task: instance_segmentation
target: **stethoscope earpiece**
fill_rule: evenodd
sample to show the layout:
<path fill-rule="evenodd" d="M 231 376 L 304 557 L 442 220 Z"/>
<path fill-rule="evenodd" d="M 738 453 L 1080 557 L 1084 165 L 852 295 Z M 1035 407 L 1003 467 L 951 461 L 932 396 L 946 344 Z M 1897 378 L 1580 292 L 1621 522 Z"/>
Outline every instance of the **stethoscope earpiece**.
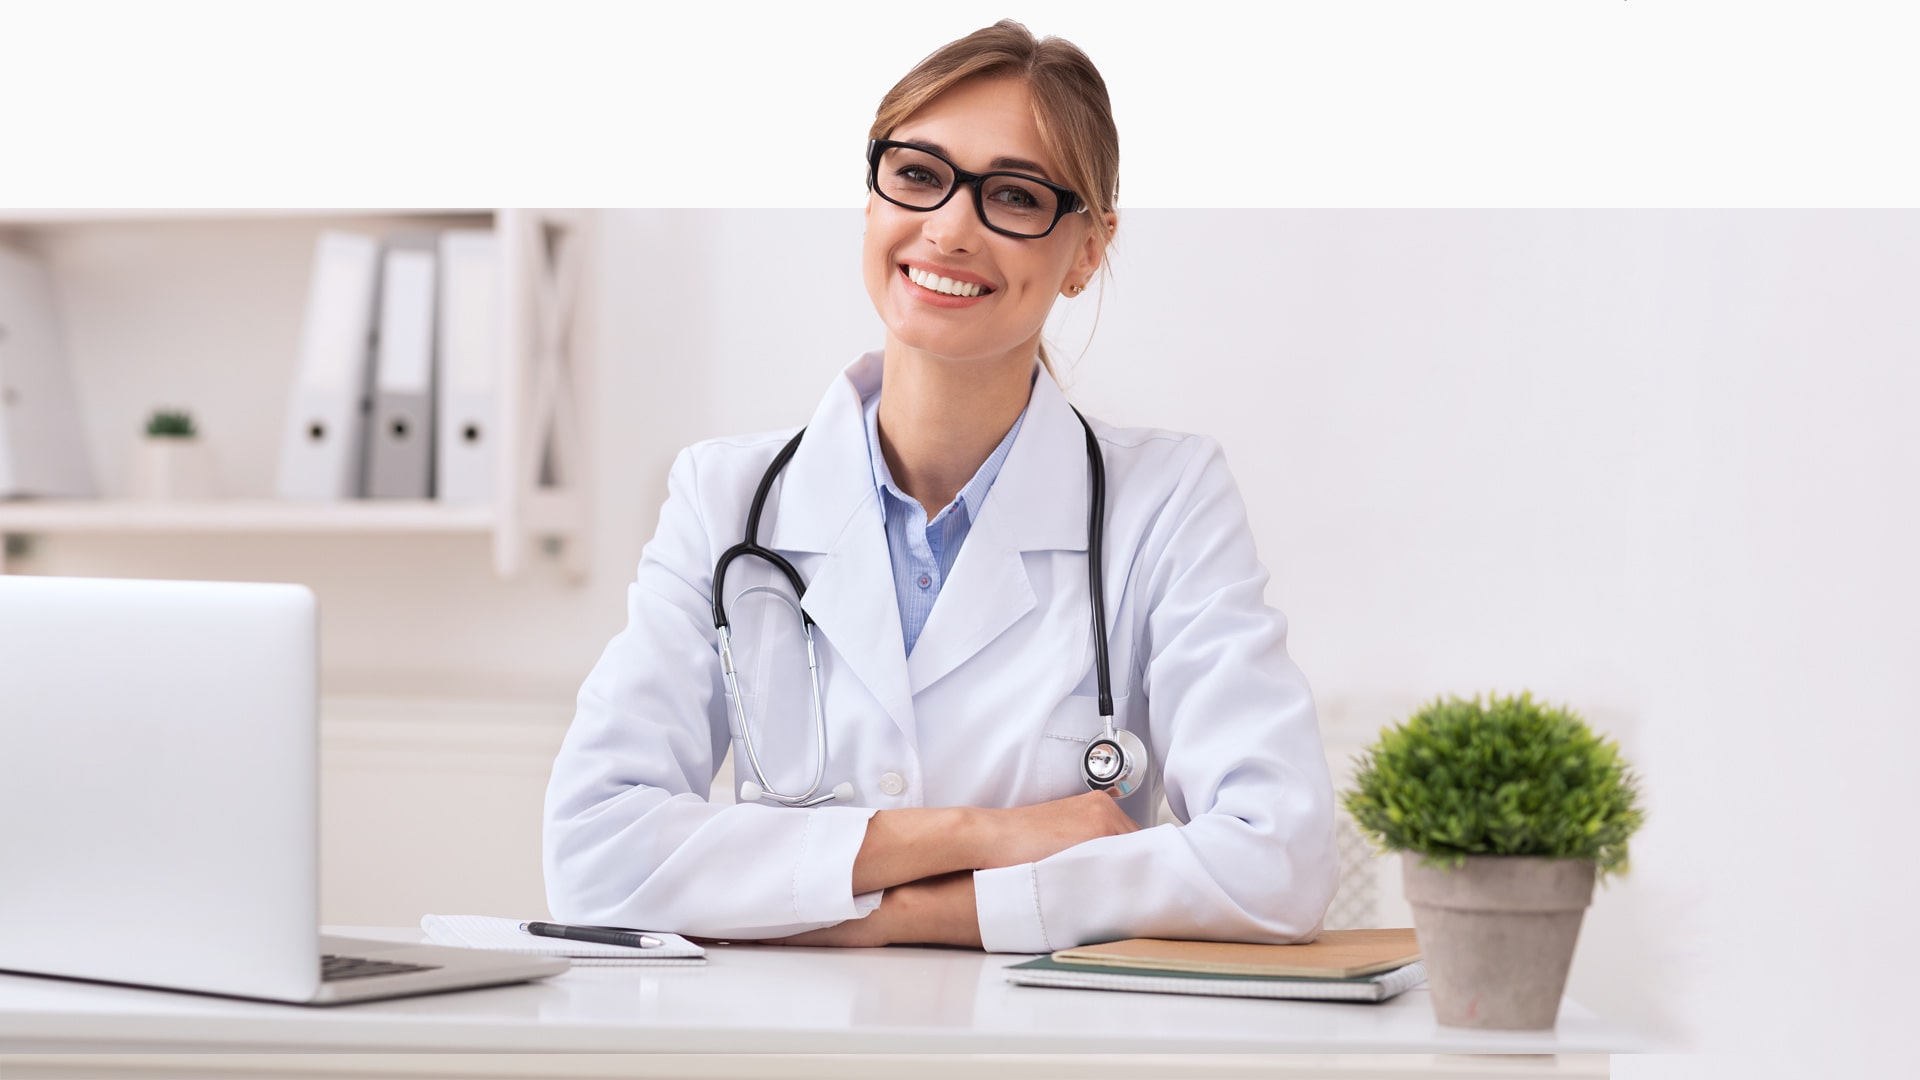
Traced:
<path fill-rule="evenodd" d="M 822 804 L 830 799 L 847 802 L 853 798 L 854 790 L 850 782 L 843 781 L 834 787 L 828 795 L 814 797 L 797 802 L 786 802 L 787 805 L 811 806 Z M 741 783 L 739 801 L 743 803 L 759 802 L 767 793 L 761 784 L 748 780 Z M 786 801 L 784 796 L 781 801 Z"/>

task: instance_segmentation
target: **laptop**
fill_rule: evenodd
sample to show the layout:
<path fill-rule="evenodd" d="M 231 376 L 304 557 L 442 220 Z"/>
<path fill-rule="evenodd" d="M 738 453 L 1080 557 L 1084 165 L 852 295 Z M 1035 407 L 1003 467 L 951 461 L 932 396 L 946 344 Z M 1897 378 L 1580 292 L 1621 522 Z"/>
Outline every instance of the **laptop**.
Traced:
<path fill-rule="evenodd" d="M 0 576 L 0 972 L 63 977 L 301 1004 L 327 1005 L 527 981 L 566 971 L 563 958 L 321 936 L 318 930 L 317 600 L 305 586 Z"/>

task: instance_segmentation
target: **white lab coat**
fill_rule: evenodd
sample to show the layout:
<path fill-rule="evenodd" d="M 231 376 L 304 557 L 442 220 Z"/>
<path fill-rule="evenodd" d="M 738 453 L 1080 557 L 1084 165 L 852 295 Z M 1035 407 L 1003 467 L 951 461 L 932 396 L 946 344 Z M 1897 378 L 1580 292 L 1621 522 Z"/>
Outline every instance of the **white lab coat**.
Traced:
<path fill-rule="evenodd" d="M 1008 808 L 1081 793 L 1080 755 L 1099 730 L 1086 561 L 1089 476 L 1083 429 L 1051 378 L 1036 380 L 1024 425 L 981 507 L 910 658 L 905 655 L 882 512 L 871 469 L 861 403 L 879 389 L 881 358 L 874 352 L 835 379 L 769 498 L 759 537 L 798 568 L 820 646 L 829 758 L 821 791 L 850 781 L 854 798 L 811 809 L 709 803 L 707 792 L 732 740 L 738 780 L 753 776 L 731 724 L 708 595 L 717 557 L 742 537 L 752 495 L 768 464 L 793 431 L 708 441 L 681 452 L 669 473 L 668 497 L 628 592 L 628 621 L 589 674 L 549 782 L 543 856 L 550 907 L 557 920 L 746 939 L 782 936 L 867 915 L 882 893 L 852 894 L 850 873 L 870 816 L 879 809 L 965 805 Z M 1240 497 L 1216 443 L 1204 437 L 1094 424 L 1106 465 L 1105 595 L 1116 724 L 1140 735 L 1153 756 L 1150 779 L 1121 805 L 1147 826 L 1163 791 L 1180 823 L 1089 841 L 1035 863 L 974 872 L 979 927 L 986 950 L 1033 953 L 1134 936 L 1286 943 L 1314 937 L 1338 881 L 1331 784 L 1307 683 L 1285 652 L 1285 616 L 1263 603 L 1265 581 Z M 744 697 L 761 762 L 775 791 L 799 793 L 813 781 L 815 741 L 798 619 L 779 603 L 760 603 L 757 617 L 735 614 L 740 589 L 777 580 L 762 561 L 741 559 L 725 581 Z"/>

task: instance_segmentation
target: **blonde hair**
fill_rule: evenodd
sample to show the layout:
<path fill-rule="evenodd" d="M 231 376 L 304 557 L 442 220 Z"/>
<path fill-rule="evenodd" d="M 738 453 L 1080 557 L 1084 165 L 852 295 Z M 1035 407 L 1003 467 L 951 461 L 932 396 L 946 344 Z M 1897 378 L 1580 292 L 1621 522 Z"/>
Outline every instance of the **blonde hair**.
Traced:
<path fill-rule="evenodd" d="M 1113 240 L 1105 218 L 1117 203 L 1119 156 L 1118 137 L 1105 82 L 1087 55 L 1069 41 L 1053 36 L 1038 39 L 1020 22 L 1004 19 L 939 48 L 914 67 L 882 98 L 870 131 L 870 139 L 888 138 L 902 122 L 936 97 L 964 81 L 977 78 L 1018 77 L 1028 88 L 1043 146 L 1062 171 L 1061 181 L 1085 202 L 1093 230 L 1104 246 Z M 1053 369 L 1042 344 L 1039 357 L 1051 375 Z"/>

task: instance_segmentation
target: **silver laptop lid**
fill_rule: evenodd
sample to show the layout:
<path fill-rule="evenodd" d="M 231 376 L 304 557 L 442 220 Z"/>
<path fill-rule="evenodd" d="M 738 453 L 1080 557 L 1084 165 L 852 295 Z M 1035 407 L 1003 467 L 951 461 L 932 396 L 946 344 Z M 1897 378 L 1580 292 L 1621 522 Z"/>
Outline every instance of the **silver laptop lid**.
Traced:
<path fill-rule="evenodd" d="M 317 832 L 317 604 L 304 586 L 0 576 L 0 969 L 301 1001 L 318 989 Z"/>

